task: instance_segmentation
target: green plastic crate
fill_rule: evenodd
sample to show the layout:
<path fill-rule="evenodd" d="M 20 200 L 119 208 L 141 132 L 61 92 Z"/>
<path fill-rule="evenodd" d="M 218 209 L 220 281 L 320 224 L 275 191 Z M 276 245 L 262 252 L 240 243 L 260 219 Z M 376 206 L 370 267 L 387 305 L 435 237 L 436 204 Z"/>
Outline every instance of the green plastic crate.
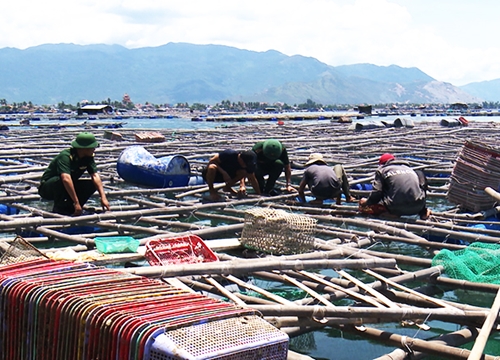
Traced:
<path fill-rule="evenodd" d="M 140 244 L 139 240 L 129 236 L 119 236 L 117 237 L 97 237 L 94 239 L 96 247 L 100 252 L 108 254 L 111 253 L 136 253 Z"/>

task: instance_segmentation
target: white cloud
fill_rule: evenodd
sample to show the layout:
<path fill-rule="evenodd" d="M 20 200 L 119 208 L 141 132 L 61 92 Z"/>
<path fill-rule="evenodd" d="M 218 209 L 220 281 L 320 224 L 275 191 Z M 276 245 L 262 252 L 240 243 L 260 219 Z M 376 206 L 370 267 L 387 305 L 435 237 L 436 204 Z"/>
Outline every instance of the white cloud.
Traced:
<path fill-rule="evenodd" d="M 220 44 L 256 51 L 277 50 L 289 55 L 298 54 L 313 57 L 331 65 L 370 63 L 383 66 L 394 64 L 406 67 L 417 67 L 436 79 L 459 85 L 469 82 L 500 78 L 500 66 L 496 64 L 500 51 L 496 37 L 500 26 L 496 18 L 500 5 L 494 0 L 482 0 L 478 2 L 442 0 L 438 2 L 429 0 L 290 0 L 262 1 L 220 0 L 216 2 L 201 0 L 105 0 L 48 0 L 41 2 L 20 0 L 4 4 L 0 16 L 0 47 L 25 48 L 45 43 L 118 44 L 131 48 L 162 45 L 171 42 L 185 42 L 197 44 Z"/>

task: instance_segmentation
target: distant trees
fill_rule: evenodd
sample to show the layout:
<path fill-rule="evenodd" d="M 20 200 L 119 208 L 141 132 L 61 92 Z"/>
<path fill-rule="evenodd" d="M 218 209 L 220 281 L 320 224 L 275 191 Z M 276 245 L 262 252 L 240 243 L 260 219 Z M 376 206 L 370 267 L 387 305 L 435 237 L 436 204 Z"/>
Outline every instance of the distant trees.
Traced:
<path fill-rule="evenodd" d="M 486 101 L 482 103 L 482 108 L 489 109 L 499 109 L 500 107 L 500 102 L 496 101 L 497 102 L 488 102 Z"/>
<path fill-rule="evenodd" d="M 84 100 L 82 103 L 68 104 L 62 101 L 54 105 L 35 105 L 31 102 L 10 103 L 5 99 L 0 99 L 0 113 L 10 113 L 24 111 L 32 112 L 37 110 L 44 111 L 75 111 L 83 105 L 87 104 L 91 105 L 104 104 L 109 105 L 116 110 L 134 110 L 138 109 L 146 111 L 157 109 L 166 109 L 171 108 L 184 111 L 199 112 L 209 111 L 218 112 L 257 112 L 266 111 L 271 108 L 278 112 L 287 111 L 324 111 L 332 110 L 345 111 L 357 108 L 360 104 L 335 104 L 331 105 L 318 103 L 311 99 L 306 99 L 305 103 L 300 103 L 291 105 L 284 103 L 272 103 L 252 101 L 248 102 L 240 101 L 233 101 L 226 99 L 214 104 L 192 103 L 182 102 L 171 105 L 169 104 L 154 104 L 147 102 L 143 105 L 134 103 L 126 93 L 120 101 L 108 98 L 98 102 Z M 392 111 L 400 109 L 412 109 L 416 110 L 429 109 L 447 109 L 451 104 L 400 104 L 389 103 L 385 104 L 372 104 L 373 108 L 379 111 Z M 485 101 L 481 103 L 467 104 L 469 109 L 500 109 L 500 101 Z"/>

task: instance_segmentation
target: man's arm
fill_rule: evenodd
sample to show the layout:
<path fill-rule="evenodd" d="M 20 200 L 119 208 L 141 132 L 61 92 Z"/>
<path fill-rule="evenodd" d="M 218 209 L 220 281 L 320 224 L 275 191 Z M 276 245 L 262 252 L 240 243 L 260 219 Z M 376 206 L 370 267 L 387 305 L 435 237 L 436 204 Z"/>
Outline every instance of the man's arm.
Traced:
<path fill-rule="evenodd" d="M 372 184 L 373 185 L 373 189 L 368 197 L 365 201 L 359 203 L 362 205 L 373 205 L 378 203 L 382 200 L 383 196 L 383 182 L 381 173 L 378 170 L 375 174 L 374 180 Z"/>
<path fill-rule="evenodd" d="M 101 204 L 104 211 L 108 211 L 110 210 L 110 206 L 104 191 L 103 185 L 100 177 L 98 173 L 92 173 L 94 174 L 90 174 L 92 180 L 99 194 L 101 200 Z"/>
<path fill-rule="evenodd" d="M 295 187 L 294 189 L 291 185 L 291 166 L 290 164 L 286 164 L 284 169 L 285 173 L 286 185 L 286 191 L 293 192 L 295 191 Z"/>
<path fill-rule="evenodd" d="M 258 182 L 254 173 L 250 173 L 252 174 L 247 174 L 247 177 L 252 186 L 252 187 L 257 195 L 261 195 L 260 187 Z M 244 189 L 245 179 L 243 177 L 240 183 L 240 192 L 242 188 L 242 185 Z"/>
<path fill-rule="evenodd" d="M 300 199 L 303 201 L 301 202 L 306 202 L 305 194 L 304 191 L 307 183 L 305 179 L 303 178 L 300 183 L 298 191 Z"/>

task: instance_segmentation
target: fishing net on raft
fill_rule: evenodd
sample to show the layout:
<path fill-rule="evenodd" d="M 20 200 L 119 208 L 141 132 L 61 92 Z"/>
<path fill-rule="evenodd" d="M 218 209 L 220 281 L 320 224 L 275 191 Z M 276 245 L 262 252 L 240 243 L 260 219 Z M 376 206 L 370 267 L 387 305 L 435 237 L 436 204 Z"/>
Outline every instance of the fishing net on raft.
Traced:
<path fill-rule="evenodd" d="M 444 267 L 446 273 L 450 278 L 464 280 L 481 283 L 500 284 L 500 245 L 476 242 L 464 249 L 453 251 L 445 249 L 441 250 L 432 260 L 432 265 L 436 266 L 440 265 Z"/>

